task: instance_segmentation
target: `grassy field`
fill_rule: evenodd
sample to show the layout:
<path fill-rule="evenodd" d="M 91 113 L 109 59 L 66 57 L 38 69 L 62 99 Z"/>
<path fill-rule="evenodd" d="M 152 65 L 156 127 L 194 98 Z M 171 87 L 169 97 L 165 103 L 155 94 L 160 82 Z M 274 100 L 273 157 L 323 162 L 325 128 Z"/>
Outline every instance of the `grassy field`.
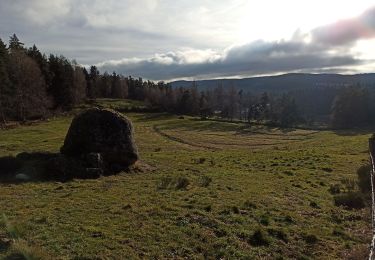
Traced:
<path fill-rule="evenodd" d="M 370 208 L 351 210 L 335 206 L 333 196 L 329 191 L 332 185 L 339 184 L 343 190 L 346 184 L 356 179 L 356 169 L 368 162 L 367 143 L 369 131 L 340 132 L 281 129 L 200 120 L 188 117 L 181 119 L 176 116 L 160 114 L 128 113 L 135 126 L 136 141 L 142 161 L 139 172 L 126 173 L 92 180 L 76 180 L 64 183 L 54 182 L 32 182 L 17 184 L 0 184 L 0 211 L 5 217 L 0 225 L 0 258 L 22 250 L 56 259 L 134 259 L 141 258 L 278 259 L 332 259 L 357 258 L 367 255 L 371 233 Z M 0 156 L 14 155 L 21 152 L 45 151 L 58 152 L 73 117 L 66 116 L 33 125 L 0 131 Z M 12 234 L 18 238 L 9 244 Z"/>

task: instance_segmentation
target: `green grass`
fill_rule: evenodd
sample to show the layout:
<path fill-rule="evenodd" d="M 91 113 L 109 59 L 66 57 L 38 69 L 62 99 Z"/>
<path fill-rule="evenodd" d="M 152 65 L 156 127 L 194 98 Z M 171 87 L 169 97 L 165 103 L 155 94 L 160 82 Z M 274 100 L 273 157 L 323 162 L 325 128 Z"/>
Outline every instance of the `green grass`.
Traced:
<path fill-rule="evenodd" d="M 356 170 L 368 161 L 367 146 L 368 132 L 347 132 L 288 130 L 258 126 L 250 128 L 245 125 L 225 122 L 202 121 L 189 117 L 182 119 L 166 114 L 155 114 L 129 113 L 135 127 L 136 140 L 143 164 L 150 166 L 143 172 L 117 175 L 91 180 L 75 180 L 67 183 L 45 182 L 34 182 L 18 184 L 0 184 L 0 213 L 5 215 L 21 233 L 21 238 L 26 247 L 35 247 L 56 259 L 131 258 L 276 258 L 282 256 L 286 258 L 341 259 L 367 251 L 371 236 L 370 208 L 352 210 L 335 206 L 334 195 L 329 191 L 331 185 L 342 184 L 348 179 L 356 179 Z M 20 152 L 43 151 L 57 152 L 62 144 L 72 117 L 59 117 L 47 122 L 0 131 L 0 156 L 15 155 Z M 0 258 L 10 254 L 13 249 L 1 246 L 1 239 L 9 236 L 5 226 L 0 224 Z M 106 104 L 113 102 L 105 99 Z"/>
<path fill-rule="evenodd" d="M 144 102 L 140 101 L 133 100 L 115 99 L 104 98 L 100 98 L 79 106 L 78 109 L 85 108 L 92 106 L 100 106 L 106 108 L 114 109 L 120 111 L 127 111 L 147 109 L 147 107 Z"/>

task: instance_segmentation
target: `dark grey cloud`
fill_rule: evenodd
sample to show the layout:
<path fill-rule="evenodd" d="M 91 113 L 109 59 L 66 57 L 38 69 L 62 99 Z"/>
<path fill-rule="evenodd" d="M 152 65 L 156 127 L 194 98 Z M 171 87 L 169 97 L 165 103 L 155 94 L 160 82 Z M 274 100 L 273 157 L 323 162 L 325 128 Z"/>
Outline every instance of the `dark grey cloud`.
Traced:
<path fill-rule="evenodd" d="M 340 54 L 330 54 L 328 50 L 320 48 L 301 40 L 297 41 L 284 41 L 274 42 L 256 41 L 245 45 L 233 47 L 226 50 L 220 54 L 211 52 L 207 56 L 200 53 L 196 54 L 203 56 L 199 62 L 190 62 L 185 58 L 195 54 L 190 53 L 170 53 L 158 55 L 150 59 L 132 60 L 126 59 L 118 61 L 110 61 L 99 64 L 100 69 L 110 71 L 115 70 L 123 74 L 128 75 L 142 76 L 149 79 L 157 80 L 183 78 L 191 77 L 196 78 L 211 78 L 221 76 L 227 76 L 240 75 L 244 76 L 251 75 L 268 74 L 301 70 L 312 70 L 344 66 L 358 65 L 362 62 L 350 55 Z"/>
<path fill-rule="evenodd" d="M 375 6 L 365 12 L 360 16 L 355 18 L 337 21 L 336 23 L 331 24 L 324 26 L 319 27 L 311 31 L 312 38 L 314 43 L 318 44 L 322 44 L 335 46 L 342 45 L 346 45 L 354 43 L 359 40 L 366 39 L 375 38 Z"/>
<path fill-rule="evenodd" d="M 177 35 L 172 37 L 168 30 L 154 30 L 162 16 L 153 15 L 152 5 L 158 6 L 158 0 L 141 0 L 137 1 L 131 0 L 118 1 L 112 0 L 103 1 L 97 0 L 6 0 L 0 0 L 0 38 L 7 41 L 14 32 L 28 46 L 35 44 L 44 52 L 61 54 L 71 59 L 75 59 L 82 64 L 93 64 L 104 60 L 117 59 L 124 57 L 145 57 L 150 56 L 157 52 L 165 52 L 180 46 L 187 46 L 191 45 L 191 39 Z"/>
<path fill-rule="evenodd" d="M 0 0 L 0 36 L 5 42 L 11 34 L 15 33 L 29 46 L 35 43 L 43 52 L 62 54 L 70 59 L 77 58 L 78 62 L 85 64 L 97 63 L 104 60 L 119 59 L 126 57 L 149 57 L 156 53 L 161 53 L 177 49 L 182 46 L 189 46 L 195 48 L 209 48 L 211 43 L 211 36 L 204 36 L 206 31 L 202 32 L 203 25 L 197 30 L 191 20 L 195 18 L 190 14 L 196 14 L 201 4 L 208 4 L 214 6 L 226 6 L 227 1 L 218 2 L 211 0 L 170 1 L 150 0 L 50 0 Z M 91 53 L 83 53 L 82 49 L 91 50 Z M 218 44 L 219 39 L 217 37 L 214 44 Z M 107 51 L 110 47 L 114 51 Z"/>

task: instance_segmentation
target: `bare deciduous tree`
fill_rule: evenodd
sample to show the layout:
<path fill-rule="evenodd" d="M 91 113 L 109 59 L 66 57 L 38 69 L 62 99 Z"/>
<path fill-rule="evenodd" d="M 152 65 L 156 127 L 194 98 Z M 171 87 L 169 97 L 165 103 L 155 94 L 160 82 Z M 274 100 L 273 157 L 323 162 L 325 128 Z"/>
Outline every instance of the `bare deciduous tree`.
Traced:
<path fill-rule="evenodd" d="M 46 84 L 37 63 L 31 58 L 26 55 L 23 51 L 19 50 L 20 51 L 13 51 L 10 55 L 10 76 L 15 92 L 13 106 L 15 113 L 15 117 L 20 120 L 25 120 L 31 117 L 44 117 L 47 111 L 49 104 L 49 100 L 46 91 Z"/>

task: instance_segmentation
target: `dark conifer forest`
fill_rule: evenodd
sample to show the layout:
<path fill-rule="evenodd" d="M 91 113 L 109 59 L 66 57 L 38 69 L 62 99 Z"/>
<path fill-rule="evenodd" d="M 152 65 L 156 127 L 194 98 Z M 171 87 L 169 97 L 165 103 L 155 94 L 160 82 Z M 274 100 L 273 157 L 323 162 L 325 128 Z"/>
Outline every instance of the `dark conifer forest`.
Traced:
<path fill-rule="evenodd" d="M 159 112 L 163 111 L 172 113 L 199 116 L 203 119 L 212 118 L 234 121 L 245 121 L 251 123 L 262 123 L 286 127 L 323 125 L 335 128 L 345 128 L 367 126 L 373 123 L 375 98 L 372 86 L 363 86 L 359 83 L 342 86 L 324 86 L 312 88 L 299 88 L 295 85 L 288 91 L 253 92 L 239 88 L 234 84 L 224 87 L 220 80 L 214 88 L 202 88 L 194 81 L 188 86 L 181 87 L 176 84 L 146 80 L 118 74 L 114 72 L 102 72 L 95 66 L 85 67 L 60 55 L 42 53 L 36 46 L 26 47 L 15 34 L 10 37 L 8 44 L 0 39 L 0 123 L 5 124 L 9 121 L 24 121 L 32 119 L 43 119 L 55 114 L 70 110 L 81 103 L 98 98 L 106 98 L 127 99 L 144 101 L 151 110 Z"/>

